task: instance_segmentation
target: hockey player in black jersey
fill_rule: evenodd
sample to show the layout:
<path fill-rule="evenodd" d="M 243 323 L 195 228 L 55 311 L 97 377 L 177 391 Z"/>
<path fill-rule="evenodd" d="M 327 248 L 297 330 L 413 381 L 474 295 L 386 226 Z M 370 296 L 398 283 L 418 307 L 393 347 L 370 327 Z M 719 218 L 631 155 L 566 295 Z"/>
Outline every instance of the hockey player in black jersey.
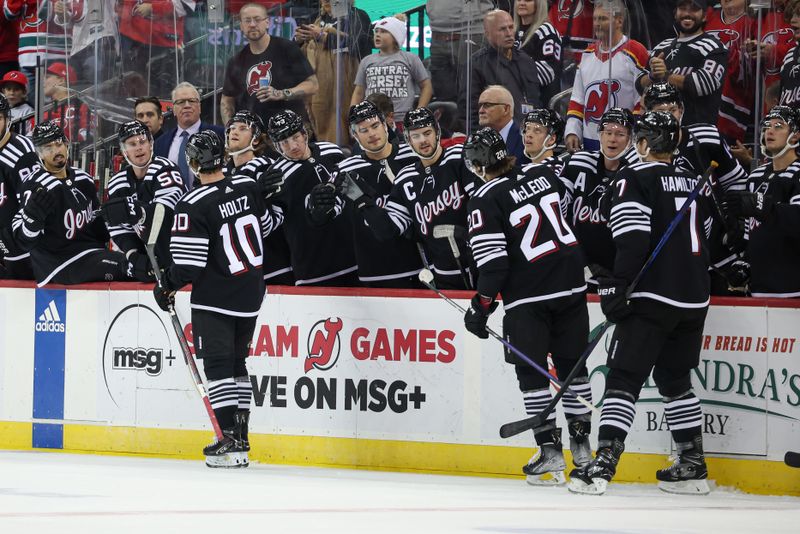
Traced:
<path fill-rule="evenodd" d="M 433 113 L 427 108 L 419 108 L 406 113 L 404 125 L 404 135 L 408 144 L 419 157 L 418 161 L 405 167 L 399 172 L 383 207 L 370 200 L 358 203 L 358 212 L 378 239 L 383 240 L 395 239 L 410 232 L 423 248 L 429 269 L 433 272 L 436 285 L 441 289 L 473 289 L 474 275 L 466 242 L 467 200 L 476 187 L 481 185 L 476 176 L 467 169 L 462 158 L 462 146 L 458 145 L 445 149 L 440 146 L 440 128 Z M 348 195 L 358 198 L 364 195 L 355 181 L 347 178 L 344 183 Z M 458 258 L 450 243 L 455 242 Z"/>
<path fill-rule="evenodd" d="M 273 222 L 264 202 L 280 189 L 280 177 L 261 175 L 258 182 L 248 177 L 226 177 L 223 171 L 223 143 L 213 131 L 202 131 L 191 136 L 187 142 L 186 157 L 190 168 L 199 178 L 202 185 L 183 197 L 176 206 L 170 246 L 173 264 L 164 271 L 161 285 L 155 285 L 154 295 L 159 306 L 167 312 L 174 298 L 174 292 L 191 283 L 192 332 L 197 357 L 202 359 L 208 385 L 209 399 L 224 437 L 203 450 L 208 467 L 247 467 L 249 444 L 247 433 L 252 390 L 246 366 L 246 360 L 264 294 L 263 264 L 264 260 L 263 238 L 271 231 Z"/>
<path fill-rule="evenodd" d="M 706 20 L 707 0 L 678 0 L 675 10 L 675 26 L 679 36 L 666 39 L 652 49 L 649 71 L 644 71 L 635 82 L 640 95 L 651 84 L 659 82 L 668 82 L 677 88 L 684 97 L 685 107 L 683 124 L 688 125 L 699 123 L 713 124 L 717 123 L 721 99 L 723 80 L 727 69 L 728 51 L 720 40 L 711 34 L 703 31 Z"/>
<path fill-rule="evenodd" d="M 711 176 L 711 186 L 716 198 L 721 200 L 726 191 L 744 190 L 748 174 L 737 159 L 733 157 L 726 141 L 722 138 L 716 125 L 708 124 L 683 125 L 684 105 L 681 93 L 671 84 L 663 82 L 650 85 L 643 95 L 644 108 L 648 111 L 663 111 L 671 113 L 681 125 L 679 141 L 673 161 L 675 165 L 691 173 L 701 175 L 714 160 L 717 164 Z M 715 208 L 714 221 L 708 239 L 712 270 L 711 275 L 711 295 L 731 295 L 730 285 L 736 285 L 737 271 L 732 264 L 738 257 L 738 252 L 744 245 L 739 235 L 743 232 L 739 221 L 725 213 L 721 209 Z"/>
<path fill-rule="evenodd" d="M 566 218 L 573 229 L 580 243 L 591 271 L 611 271 L 614 261 L 614 248 L 611 233 L 607 226 L 607 220 L 601 208 L 601 200 L 615 177 L 621 169 L 638 160 L 635 150 L 631 146 L 634 118 L 630 111 L 622 108 L 612 108 L 602 115 L 598 129 L 600 141 L 600 150 L 591 152 L 583 151 L 574 153 L 561 173 L 561 180 L 566 190 L 564 197 Z M 596 280 L 594 276 L 588 280 L 593 291 L 596 287 Z"/>
<path fill-rule="evenodd" d="M 123 253 L 110 251 L 106 247 L 109 236 L 102 219 L 96 216 L 99 206 L 94 182 L 90 176 L 80 169 L 68 166 L 67 140 L 62 130 L 53 121 L 45 121 L 35 127 L 32 137 L 42 164 L 23 182 L 20 194 L 22 205 L 12 223 L 15 239 L 25 248 L 29 249 L 34 273 L 39 287 L 49 283 L 76 284 L 97 281 L 115 281 L 127 279 L 128 263 Z"/>
<path fill-rule="evenodd" d="M 175 205 L 184 193 L 185 188 L 178 166 L 164 157 L 154 157 L 152 134 L 145 124 L 134 119 L 119 126 L 118 133 L 121 153 L 129 164 L 127 168 L 115 174 L 108 183 L 108 201 L 102 206 L 102 214 L 112 239 L 116 245 L 126 256 L 132 268 L 129 276 L 143 282 L 154 281 L 152 269 L 144 249 L 142 237 L 150 234 L 155 206 L 160 203 L 165 209 L 164 223 L 159 231 L 155 251 L 165 266 L 169 264 L 169 232 L 172 225 L 172 216 Z"/>
<path fill-rule="evenodd" d="M 534 164 L 543 164 L 549 166 L 557 176 L 560 176 L 569 153 L 565 152 L 563 158 L 555 156 L 554 150 L 563 140 L 564 122 L 555 111 L 548 109 L 536 109 L 526 114 L 521 127 L 521 133 L 523 140 L 525 156 Z"/>
<path fill-rule="evenodd" d="M 327 142 L 310 142 L 301 116 L 290 109 L 279 113 L 270 118 L 268 129 L 269 136 L 280 155 L 274 165 L 275 169 L 283 173 L 285 180 L 284 188 L 278 202 L 282 205 L 285 213 L 282 229 L 288 243 L 296 285 L 311 286 L 331 286 L 346 287 L 358 285 L 357 271 L 351 225 L 346 217 L 338 217 L 326 224 L 313 225 L 307 213 L 312 189 L 321 184 L 327 184 L 335 172 L 336 165 L 346 157 L 338 146 Z"/>
<path fill-rule="evenodd" d="M 496 297 L 499 292 L 504 305 L 503 334 L 507 340 L 541 366 L 546 367 L 547 355 L 551 352 L 558 375 L 563 377 L 570 373 L 584 349 L 589 332 L 583 257 L 574 234 L 562 216 L 559 206 L 558 179 L 547 166 L 537 166 L 537 173 L 520 174 L 500 135 L 490 128 L 483 128 L 469 137 L 463 148 L 466 164 L 486 183 L 478 189 L 469 201 L 469 241 L 479 273 L 477 291 L 465 316 L 465 328 L 480 338 L 487 339 L 486 324 L 489 316 L 497 307 Z M 523 469 L 530 484 L 539 485 L 563 484 L 565 464 L 562 451 L 561 430 L 556 426 L 555 413 L 551 413 L 546 422 L 533 430 L 539 451 Z M 527 415 L 536 415 L 550 402 L 550 381 L 506 350 L 506 361 L 514 365 Z M 587 408 L 566 395 L 562 402 L 568 423 L 573 461 L 577 467 L 591 460 L 591 449 L 588 442 L 590 415 Z M 570 389 L 592 401 L 587 369 L 584 364 Z"/>
<path fill-rule="evenodd" d="M 337 166 L 337 174 L 341 177 L 328 184 L 320 184 L 312 189 L 309 211 L 313 221 L 319 225 L 343 214 L 351 220 L 359 280 L 363 284 L 374 287 L 403 288 L 420 288 L 417 277 L 422 265 L 416 246 L 411 239 L 400 237 L 387 241 L 380 241 L 357 212 L 365 203 L 373 202 L 379 206 L 385 205 L 392 187 L 401 169 L 417 160 L 417 156 L 408 145 L 389 143 L 388 138 L 388 129 L 384 116 L 375 105 L 368 101 L 364 101 L 351 107 L 348 118 L 352 134 L 363 150 L 361 154 L 344 159 Z M 358 188 L 347 188 L 352 194 L 347 203 L 356 211 L 347 210 L 343 201 L 340 188 L 336 187 L 348 175 L 357 182 Z"/>
<path fill-rule="evenodd" d="M 226 129 L 226 147 L 228 159 L 224 172 L 231 176 L 247 176 L 255 180 L 263 173 L 271 173 L 272 178 L 277 178 L 278 171 L 273 169 L 274 158 L 266 154 L 266 132 L 261 118 L 248 110 L 240 110 L 235 113 L 228 122 Z M 264 272 L 265 282 L 270 285 L 294 285 L 295 280 L 292 268 L 290 249 L 283 228 L 275 228 L 264 240 L 264 251 L 265 259 Z M 282 213 L 282 208 L 276 204 L 272 208 Z"/>
<path fill-rule="evenodd" d="M 712 215 L 707 205 L 707 190 L 696 199 L 628 297 L 627 291 L 670 224 L 699 182 L 699 177 L 670 164 L 679 136 L 679 124 L 673 116 L 664 112 L 647 112 L 637 124 L 634 136 L 637 150 L 643 161 L 621 170 L 614 183 L 609 223 L 617 250 L 612 277 L 599 279 L 601 307 L 608 320 L 617 324 L 608 351 L 605 394 L 600 422 L 596 457 L 586 466 L 572 471 L 569 490 L 579 493 L 602 494 L 615 473 L 627 435 L 634 421 L 635 405 L 643 385 L 651 373 L 663 400 L 665 417 L 677 447 L 678 458 L 674 465 L 656 473 L 660 488 L 667 492 L 701 494 L 709 492 L 702 442 L 702 414 L 700 404 L 692 389 L 690 371 L 698 365 L 704 324 L 709 303 L 708 253 L 704 226 Z"/>
<path fill-rule="evenodd" d="M 19 208 L 18 194 L 24 181 L 40 166 L 33 144 L 29 138 L 10 132 L 10 105 L 4 96 L 0 93 L 0 279 L 34 279 L 29 252 L 22 247 L 13 236 L 12 220 Z"/>
<path fill-rule="evenodd" d="M 734 264 L 735 272 L 746 274 L 750 270 L 749 287 L 752 295 L 758 297 L 777 297 L 781 298 L 800 297 L 800 162 L 796 150 L 800 143 L 800 118 L 797 111 L 785 106 L 775 106 L 765 117 L 761 128 L 763 152 L 771 161 L 750 173 L 746 191 L 730 191 L 725 198 L 725 204 L 731 215 L 745 218 L 746 251 L 744 260 Z"/>

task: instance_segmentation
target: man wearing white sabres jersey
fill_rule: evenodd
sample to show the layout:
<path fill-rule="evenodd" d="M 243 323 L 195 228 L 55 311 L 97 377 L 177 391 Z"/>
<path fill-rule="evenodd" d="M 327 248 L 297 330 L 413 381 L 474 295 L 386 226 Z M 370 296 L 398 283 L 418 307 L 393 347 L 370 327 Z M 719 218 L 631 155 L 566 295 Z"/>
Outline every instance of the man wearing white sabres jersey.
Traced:
<path fill-rule="evenodd" d="M 359 280 L 363 284 L 374 287 L 407 288 L 421 287 L 416 276 L 423 267 L 414 241 L 400 236 L 387 241 L 380 241 L 357 212 L 368 203 L 385 206 L 393 184 L 402 168 L 414 162 L 417 156 L 407 144 L 397 145 L 388 142 L 388 129 L 383 114 L 368 100 L 350 107 L 349 118 L 351 133 L 363 149 L 364 153 L 344 159 L 337 166 L 338 175 L 328 184 L 319 184 L 312 189 L 309 209 L 310 215 L 317 224 L 328 222 L 335 217 L 345 215 L 351 220 Z M 347 176 L 358 184 L 358 188 L 340 189 Z M 346 205 L 342 198 L 341 193 L 350 201 Z"/>
<path fill-rule="evenodd" d="M 438 287 L 442 289 L 469 289 L 473 287 L 475 271 L 472 267 L 466 241 L 467 202 L 474 189 L 482 185 L 474 174 L 468 171 L 462 159 L 462 145 L 457 145 L 443 150 L 440 144 L 440 128 L 433 113 L 427 108 L 422 107 L 408 112 L 405 117 L 404 134 L 409 145 L 419 157 L 419 161 L 404 168 L 399 172 L 383 208 L 372 202 L 365 202 L 359 210 L 359 214 L 379 239 L 388 240 L 400 237 L 412 229 L 413 239 L 421 243 Z M 456 257 L 447 238 L 437 236 L 433 230 L 439 225 L 453 226 L 452 239 L 456 241 L 459 257 Z M 359 187 L 354 183 L 347 182 L 346 187 Z"/>
<path fill-rule="evenodd" d="M 565 139 L 567 149 L 572 152 L 579 150 L 582 144 L 585 150 L 597 150 L 600 144 L 598 129 L 600 118 L 609 109 L 617 107 L 633 110 L 638 108 L 639 95 L 634 84 L 647 64 L 649 56 L 645 46 L 623 34 L 626 17 L 626 10 L 622 0 L 599 0 L 595 4 L 593 18 L 594 30 L 597 40 L 582 53 L 575 79 L 567 116 Z M 609 36 L 609 25 L 613 30 Z"/>

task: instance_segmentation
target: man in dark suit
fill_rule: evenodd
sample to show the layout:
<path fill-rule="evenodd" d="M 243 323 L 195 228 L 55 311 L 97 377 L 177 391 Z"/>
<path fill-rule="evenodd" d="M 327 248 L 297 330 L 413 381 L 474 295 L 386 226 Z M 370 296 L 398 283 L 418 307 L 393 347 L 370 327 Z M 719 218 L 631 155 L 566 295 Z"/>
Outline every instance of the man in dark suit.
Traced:
<path fill-rule="evenodd" d="M 213 130 L 224 143 L 224 128 L 216 125 L 201 122 L 201 105 L 199 92 L 193 85 L 187 82 L 181 82 L 172 91 L 173 110 L 177 121 L 177 127 L 163 133 L 154 143 L 154 152 L 156 156 L 164 157 L 178 165 L 187 191 L 191 190 L 194 177 L 188 167 L 184 154 L 188 138 L 195 133 L 205 130 Z"/>
<path fill-rule="evenodd" d="M 480 95 L 478 101 L 478 121 L 480 127 L 490 127 L 499 133 L 505 142 L 509 154 L 515 156 L 517 160 L 517 165 L 522 165 L 531 162 L 524 154 L 524 145 L 519 125 L 514 120 L 514 103 L 512 95 L 505 87 L 497 85 L 489 85 Z"/>

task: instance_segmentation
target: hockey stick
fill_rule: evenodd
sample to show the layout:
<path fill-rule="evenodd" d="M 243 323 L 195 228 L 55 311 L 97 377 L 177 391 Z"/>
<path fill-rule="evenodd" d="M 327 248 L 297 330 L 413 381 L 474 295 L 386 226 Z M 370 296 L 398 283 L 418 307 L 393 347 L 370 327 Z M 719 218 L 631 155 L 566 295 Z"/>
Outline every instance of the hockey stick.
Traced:
<path fill-rule="evenodd" d="M 800 452 L 795 452 L 789 451 L 785 453 L 784 461 L 786 465 L 795 468 L 800 468 Z"/>
<path fill-rule="evenodd" d="M 223 439 L 223 434 L 210 402 L 209 398 L 196 364 L 192 356 L 178 316 L 173 304 L 168 305 L 171 322 L 183 354 L 184 360 L 190 373 L 193 382 L 203 402 L 215 433 L 218 440 Z M 151 226 L 145 246 L 147 254 L 151 262 L 156 279 L 156 283 L 162 287 L 162 274 L 155 253 L 155 246 L 165 215 L 165 209 L 162 204 L 157 203 L 154 210 Z"/>
<path fill-rule="evenodd" d="M 595 413 L 599 415 L 599 410 L 584 398 L 571 390 L 542 367 L 537 364 L 526 355 L 519 350 L 489 327 L 485 328 L 489 334 L 504 345 L 505 347 L 549 380 L 553 384 L 577 399 L 580 403 Z M 433 278 L 433 273 L 426 269 L 419 272 L 419 280 L 427 287 L 436 293 L 440 297 L 463 314 L 467 311 L 439 290 L 432 284 Z"/>
<path fill-rule="evenodd" d="M 661 250 L 685 215 L 693 201 L 694 202 L 715 168 L 717 167 L 717 163 L 712 161 L 710 166 L 703 175 L 665 231 L 660 240 L 626 291 L 626 298 L 629 299 L 634 289 L 644 275 L 649 269 Z M 541 425 L 555 408 L 563 395 L 563 388 L 557 392 L 545 408 L 536 415 L 503 425 L 500 430 L 500 436 L 504 439 Z M 569 374 L 564 381 L 565 386 L 571 384 L 574 379 L 578 369 L 589 357 L 612 323 L 605 321 L 593 329 L 590 335 L 591 341 Z"/>
<path fill-rule="evenodd" d="M 469 277 L 460 259 L 461 256 L 455 236 L 458 228 L 454 225 L 448 224 L 440 224 L 433 227 L 432 234 L 435 239 L 439 239 L 443 238 L 448 240 L 453 256 L 461 274 L 466 289 L 473 289 L 472 285 L 470 282 Z"/>

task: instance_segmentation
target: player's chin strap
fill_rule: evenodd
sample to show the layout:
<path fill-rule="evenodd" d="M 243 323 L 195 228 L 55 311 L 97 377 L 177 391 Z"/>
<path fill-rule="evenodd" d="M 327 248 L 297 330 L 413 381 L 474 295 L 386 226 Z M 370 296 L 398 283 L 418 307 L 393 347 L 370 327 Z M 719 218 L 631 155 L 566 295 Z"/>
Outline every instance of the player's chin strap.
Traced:
<path fill-rule="evenodd" d="M 534 157 L 528 154 L 527 150 L 523 150 L 523 154 L 531 160 L 531 162 L 535 162 L 539 160 L 546 152 L 554 150 L 558 144 L 555 141 L 552 145 L 548 145 L 544 143 L 538 153 Z M 552 135 L 547 136 L 551 137 Z"/>
<path fill-rule="evenodd" d="M 779 153 L 775 155 L 770 155 L 764 142 L 764 134 L 762 133 L 760 145 L 761 145 L 761 152 L 769 159 L 774 159 L 779 158 L 786 154 L 789 150 L 793 150 L 800 146 L 800 142 L 794 143 L 787 142 L 783 149 Z M 793 131 L 790 136 L 799 132 Z"/>
<path fill-rule="evenodd" d="M 635 150 L 637 154 L 642 161 L 647 157 L 648 157 L 651 151 L 649 146 L 647 147 L 645 152 L 643 153 L 639 152 L 638 146 L 636 146 Z"/>
<path fill-rule="evenodd" d="M 232 157 L 234 157 L 246 152 L 251 151 L 255 152 L 254 143 L 253 145 L 254 139 L 251 139 L 251 140 L 250 144 L 246 147 L 236 151 L 228 151 L 228 155 Z M 283 154 L 282 152 L 281 150 L 281 154 Z"/>
<path fill-rule="evenodd" d="M 437 148 L 433 154 L 429 157 L 425 157 L 420 154 L 421 153 L 415 151 L 422 161 L 428 162 L 431 161 L 436 161 L 440 156 L 442 151 L 442 147 L 437 142 Z"/>
<path fill-rule="evenodd" d="M 128 156 L 126 150 L 122 150 L 124 158 L 128 164 L 135 168 L 140 170 L 148 168 L 153 159 L 154 155 L 154 151 L 151 149 L 149 158 L 145 164 L 141 166 L 135 164 Z"/>
<path fill-rule="evenodd" d="M 600 146 L 600 152 L 603 157 L 608 161 L 615 161 L 623 157 L 631 145 L 630 140 L 623 150 L 621 150 L 619 154 L 613 157 L 607 155 L 604 151 L 602 144 L 602 142 Z M 643 159 L 647 155 L 643 156 L 638 153 L 638 148 L 636 153 Z M 648 153 L 649 155 L 649 148 Z"/>

